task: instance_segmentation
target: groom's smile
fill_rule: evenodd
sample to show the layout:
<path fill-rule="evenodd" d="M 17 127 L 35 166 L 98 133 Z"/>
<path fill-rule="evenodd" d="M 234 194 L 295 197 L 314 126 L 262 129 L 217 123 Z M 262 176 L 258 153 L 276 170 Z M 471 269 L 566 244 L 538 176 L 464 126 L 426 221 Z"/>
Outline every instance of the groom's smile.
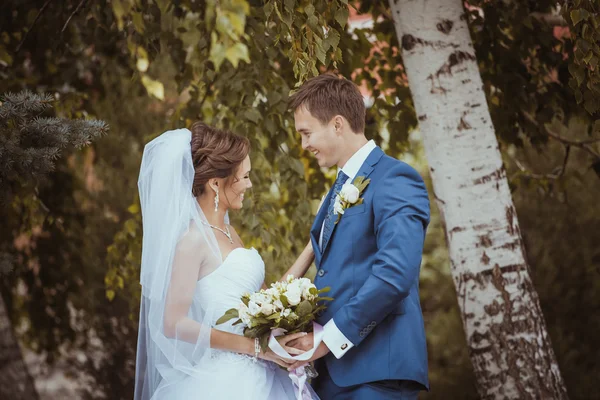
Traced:
<path fill-rule="evenodd" d="M 302 138 L 302 148 L 312 153 L 315 157 L 320 167 L 324 167 L 329 168 L 336 164 L 335 158 L 337 153 L 338 142 L 338 138 L 331 123 L 323 123 L 312 115 L 306 107 L 300 107 L 294 112 L 295 125 L 296 129 L 300 134 Z"/>

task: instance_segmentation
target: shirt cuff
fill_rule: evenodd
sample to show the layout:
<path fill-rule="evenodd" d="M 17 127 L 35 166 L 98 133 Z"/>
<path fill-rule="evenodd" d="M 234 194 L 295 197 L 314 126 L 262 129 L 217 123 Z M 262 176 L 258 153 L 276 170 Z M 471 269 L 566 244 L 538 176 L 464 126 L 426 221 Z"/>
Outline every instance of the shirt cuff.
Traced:
<path fill-rule="evenodd" d="M 324 325 L 323 341 L 336 358 L 339 359 L 349 350 L 354 346 L 338 328 L 335 323 L 336 322 L 332 319 Z"/>

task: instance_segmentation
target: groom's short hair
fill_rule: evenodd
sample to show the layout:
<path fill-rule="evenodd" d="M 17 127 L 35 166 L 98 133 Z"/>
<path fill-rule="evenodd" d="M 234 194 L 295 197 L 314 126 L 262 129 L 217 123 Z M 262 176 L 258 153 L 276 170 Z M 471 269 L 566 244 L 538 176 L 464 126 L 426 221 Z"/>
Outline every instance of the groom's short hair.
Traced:
<path fill-rule="evenodd" d="M 306 107 L 310 114 L 324 124 L 328 123 L 335 115 L 340 115 L 347 119 L 353 132 L 358 133 L 363 133 L 365 128 L 365 120 L 366 110 L 363 98 L 357 86 L 352 82 L 342 77 L 338 77 L 332 73 L 326 73 L 309 79 L 294 93 L 290 96 L 289 103 L 290 110 L 296 111 L 300 107 Z"/>

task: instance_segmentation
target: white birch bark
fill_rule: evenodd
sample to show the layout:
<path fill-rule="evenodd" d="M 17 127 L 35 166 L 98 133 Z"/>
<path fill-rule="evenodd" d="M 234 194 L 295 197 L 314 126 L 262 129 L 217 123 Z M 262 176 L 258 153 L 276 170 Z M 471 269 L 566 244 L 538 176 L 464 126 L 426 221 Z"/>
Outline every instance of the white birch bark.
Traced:
<path fill-rule="evenodd" d="M 470 353 L 476 376 L 479 395 L 484 399 L 568 399 L 546 328 L 537 294 L 532 284 L 516 214 L 488 108 L 463 6 L 460 0 L 389 0 L 406 71 L 421 130 L 437 203 L 444 220 L 453 276 Z"/>

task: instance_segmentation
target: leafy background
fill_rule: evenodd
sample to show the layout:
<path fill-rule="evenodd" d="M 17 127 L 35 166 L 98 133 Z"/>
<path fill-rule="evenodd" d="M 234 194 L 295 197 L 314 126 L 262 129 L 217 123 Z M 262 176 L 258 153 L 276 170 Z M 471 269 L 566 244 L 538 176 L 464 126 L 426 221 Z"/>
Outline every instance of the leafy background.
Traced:
<path fill-rule="evenodd" d="M 141 229 L 136 183 L 144 144 L 165 130 L 186 125 L 197 119 L 247 135 L 252 142 L 253 192 L 233 221 L 247 246 L 257 247 L 265 259 L 269 281 L 278 277 L 302 250 L 319 200 L 331 184 L 334 171 L 321 170 L 311 156 L 303 152 L 285 101 L 298 83 L 325 70 L 333 70 L 351 78 L 375 99 L 367 114 L 367 132 L 386 152 L 415 166 L 429 183 L 427 166 L 391 17 L 386 2 L 365 1 L 348 6 L 346 1 L 315 2 L 304 0 L 267 1 L 224 0 L 217 2 L 150 0 L 79 1 L 7 0 L 0 11 L 0 94 L 28 89 L 53 95 L 54 115 L 67 118 L 100 118 L 109 124 L 110 132 L 80 151 L 66 150 L 48 177 L 17 187 L 11 200 L 1 208 L 0 255 L 3 272 L 0 291 L 42 398 L 64 398 L 74 390 L 83 398 L 132 398 L 139 303 L 139 272 Z M 464 3 L 488 100 L 511 185 L 533 275 L 562 374 L 572 399 L 590 399 L 596 392 L 600 353 L 595 339 L 600 328 L 600 272 L 599 149 L 591 140 L 598 137 L 598 6 L 591 1 L 569 1 L 558 7 L 556 1 L 498 2 L 471 0 Z M 476 393 L 449 267 L 442 223 L 434 206 L 421 272 L 421 296 L 427 333 L 432 389 L 422 399 L 475 399 Z M 350 16 L 358 22 L 368 12 L 375 24 L 347 24 Z"/>

